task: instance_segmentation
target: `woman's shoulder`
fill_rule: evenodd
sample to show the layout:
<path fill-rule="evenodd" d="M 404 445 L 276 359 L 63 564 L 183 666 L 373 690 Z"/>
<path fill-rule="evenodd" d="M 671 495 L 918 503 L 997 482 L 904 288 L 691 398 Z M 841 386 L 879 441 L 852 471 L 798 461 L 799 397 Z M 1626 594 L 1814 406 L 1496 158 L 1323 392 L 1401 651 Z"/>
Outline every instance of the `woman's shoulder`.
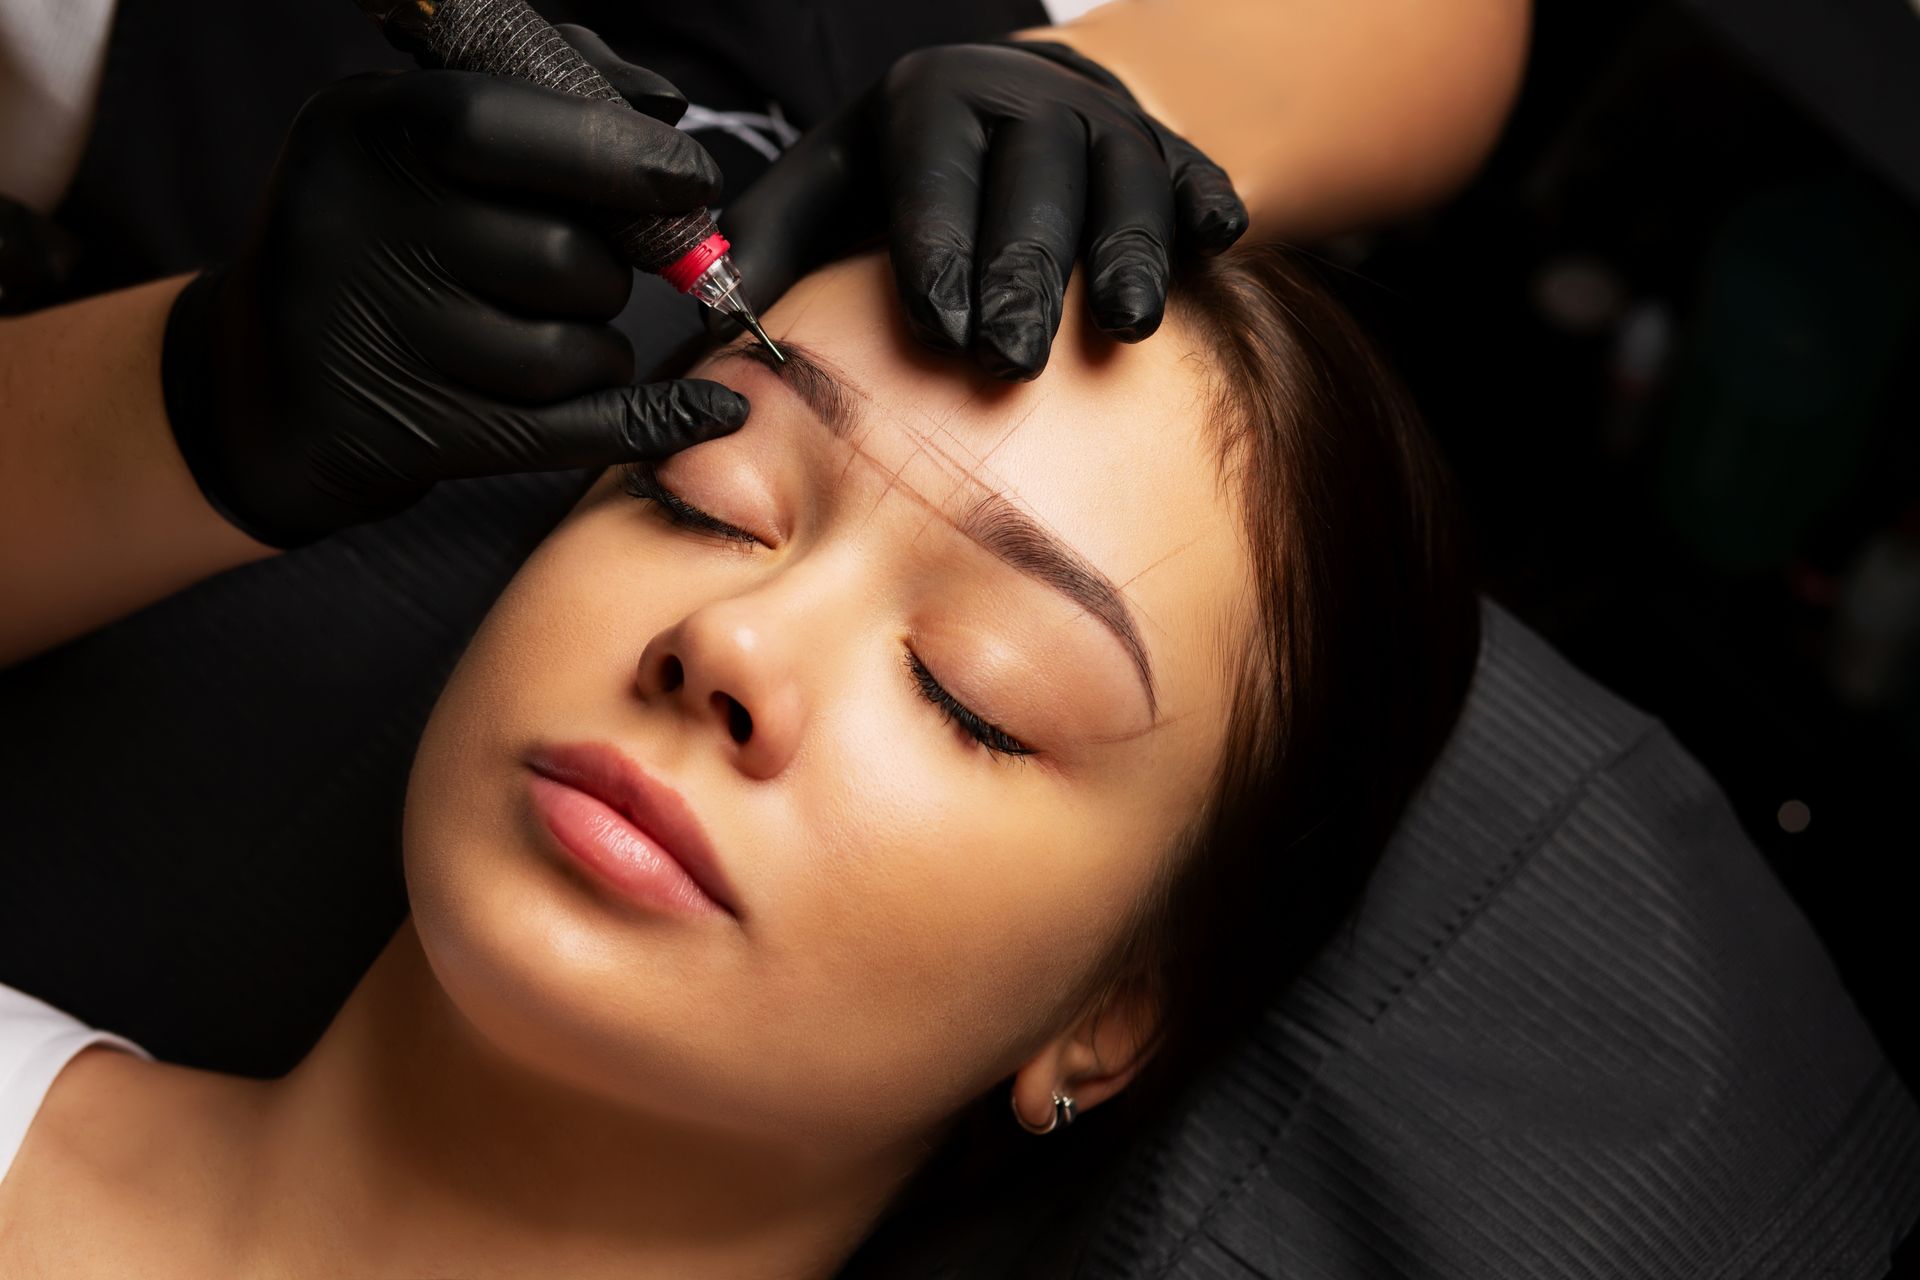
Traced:
<path fill-rule="evenodd" d="M 25 1138 L 55 1082 L 72 1060 L 90 1047 L 111 1047 L 145 1060 L 149 1056 L 139 1046 L 123 1038 L 95 1028 L 41 1000 L 0 983 L 0 1183 L 4 1181 Z"/>
<path fill-rule="evenodd" d="M 161 1070 L 138 1045 L 95 1028 L 41 1000 L 0 983 L 0 1274 L 93 1274 L 73 1264 L 98 1254 L 97 1241 L 74 1237 L 75 1223 L 84 1223 L 90 1236 L 101 1228 L 100 1178 L 91 1158 L 93 1129 L 124 1127 L 124 1116 L 110 1104 L 135 1093 L 126 1074 Z M 89 1206 L 83 1217 L 75 1214 L 75 1205 Z"/>

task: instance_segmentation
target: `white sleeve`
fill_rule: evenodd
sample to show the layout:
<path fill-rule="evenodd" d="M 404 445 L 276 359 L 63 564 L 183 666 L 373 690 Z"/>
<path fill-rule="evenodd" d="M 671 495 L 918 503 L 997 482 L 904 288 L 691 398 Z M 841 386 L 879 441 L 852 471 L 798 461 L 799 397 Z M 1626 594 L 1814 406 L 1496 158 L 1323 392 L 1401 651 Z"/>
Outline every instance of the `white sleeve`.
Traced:
<path fill-rule="evenodd" d="M 0 0 L 0 194 L 45 214 L 57 206 L 76 173 L 91 129 L 116 0 Z"/>
<path fill-rule="evenodd" d="M 1062 25 L 1094 9 L 1101 7 L 1108 0 L 1042 0 L 1051 25 Z"/>

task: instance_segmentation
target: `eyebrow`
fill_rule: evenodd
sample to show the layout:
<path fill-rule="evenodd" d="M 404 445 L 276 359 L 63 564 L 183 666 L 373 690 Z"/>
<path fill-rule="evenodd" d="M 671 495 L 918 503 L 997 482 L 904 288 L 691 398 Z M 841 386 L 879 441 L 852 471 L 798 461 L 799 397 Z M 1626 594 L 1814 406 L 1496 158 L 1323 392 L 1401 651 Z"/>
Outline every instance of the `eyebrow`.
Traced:
<path fill-rule="evenodd" d="M 960 532 L 1010 567 L 1067 597 L 1102 625 L 1122 644 L 1140 680 L 1152 719 L 1157 717 L 1157 693 L 1153 670 L 1137 624 L 1118 587 L 1071 546 L 996 491 L 977 500 L 955 525 Z M 845 439 L 851 434 L 856 418 L 854 391 L 800 345 L 783 338 L 784 365 L 758 343 L 734 344 L 714 353 L 714 362 L 741 358 L 775 372 L 833 435 Z"/>
<path fill-rule="evenodd" d="M 837 438 L 845 438 L 851 434 L 854 423 L 853 396 L 848 386 L 803 349 L 783 339 L 782 350 L 788 358 L 783 362 L 764 346 L 755 341 L 730 345 L 715 353 L 713 359 L 716 363 L 728 360 L 743 360 L 761 365 L 775 373 Z"/>

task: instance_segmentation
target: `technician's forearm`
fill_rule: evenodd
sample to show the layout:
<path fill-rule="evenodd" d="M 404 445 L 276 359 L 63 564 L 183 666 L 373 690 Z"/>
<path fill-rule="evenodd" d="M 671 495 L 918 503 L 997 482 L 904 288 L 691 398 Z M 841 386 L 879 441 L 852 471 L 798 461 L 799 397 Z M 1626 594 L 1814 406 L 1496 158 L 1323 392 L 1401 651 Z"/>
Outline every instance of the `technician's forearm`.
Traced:
<path fill-rule="evenodd" d="M 1479 165 L 1501 128 L 1520 80 L 1528 41 L 1530 0 L 1114 0 L 1073 24 L 1021 34 L 1065 42 L 1118 75 L 1148 111 L 1201 148 L 1231 175 L 1252 216 L 1252 237 L 1303 239 L 1368 225 L 1436 201 L 1451 192 Z"/>
<path fill-rule="evenodd" d="M 112 620 L 219 571 L 273 553 L 234 528 L 207 504 L 176 449 L 164 410 L 160 377 L 161 342 L 168 309 L 184 280 L 175 278 L 0 322 L 0 665 L 11 663 Z"/>

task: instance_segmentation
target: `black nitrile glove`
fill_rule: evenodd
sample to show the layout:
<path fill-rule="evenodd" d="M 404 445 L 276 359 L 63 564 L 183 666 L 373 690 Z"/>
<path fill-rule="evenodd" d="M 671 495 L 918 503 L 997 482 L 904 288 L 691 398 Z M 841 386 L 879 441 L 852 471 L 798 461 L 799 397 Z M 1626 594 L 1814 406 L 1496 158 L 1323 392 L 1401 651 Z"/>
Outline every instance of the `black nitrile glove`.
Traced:
<path fill-rule="evenodd" d="M 631 343 L 607 323 L 625 307 L 633 275 L 603 234 L 609 214 L 680 213 L 706 205 L 721 189 L 718 169 L 698 144 L 672 126 L 687 104 L 666 80 L 618 60 L 591 34 L 574 27 L 564 33 L 640 110 L 580 99 L 491 75 L 439 70 L 360 76 L 324 89 L 305 105 L 286 138 L 249 243 L 236 262 L 198 277 L 176 303 L 167 327 L 162 364 L 167 410 L 181 451 L 208 500 L 245 533 L 283 548 L 404 509 L 440 479 L 657 459 L 740 426 L 749 411 L 745 399 L 713 382 L 689 380 L 634 387 Z"/>
<path fill-rule="evenodd" d="M 725 212 L 722 223 L 755 306 L 767 306 L 805 272 L 885 229 L 906 314 L 918 338 L 939 349 L 972 349 L 987 370 L 1003 378 L 1034 378 L 1044 367 L 1061 318 L 1064 290 L 1076 255 L 1085 255 L 1091 316 L 1101 331 L 1126 342 L 1153 334 L 1164 314 L 1172 252 L 1218 253 L 1243 234 L 1249 219 L 1226 174 L 1190 144 L 1149 117 L 1114 76 L 1062 44 L 1031 41 L 929 47 L 902 57 L 868 93 L 804 136 Z"/>

